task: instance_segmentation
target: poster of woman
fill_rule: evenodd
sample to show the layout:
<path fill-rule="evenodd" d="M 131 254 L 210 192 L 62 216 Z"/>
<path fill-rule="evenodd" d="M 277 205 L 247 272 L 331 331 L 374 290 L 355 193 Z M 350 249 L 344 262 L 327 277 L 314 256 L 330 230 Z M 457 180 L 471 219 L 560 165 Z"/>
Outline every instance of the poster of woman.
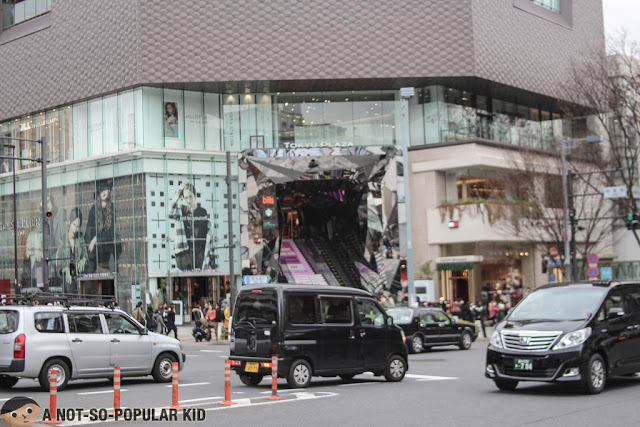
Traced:
<path fill-rule="evenodd" d="M 164 129 L 165 137 L 170 138 L 179 138 L 179 118 L 177 102 L 164 102 Z"/>

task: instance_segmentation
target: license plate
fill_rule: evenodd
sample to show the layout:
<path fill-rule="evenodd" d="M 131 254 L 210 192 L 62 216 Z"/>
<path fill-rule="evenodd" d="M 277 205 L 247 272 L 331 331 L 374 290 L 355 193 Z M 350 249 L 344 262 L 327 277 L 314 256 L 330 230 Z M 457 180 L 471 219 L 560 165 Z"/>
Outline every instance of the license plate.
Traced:
<path fill-rule="evenodd" d="M 257 373 L 259 369 L 259 363 L 257 362 L 247 362 L 245 368 L 245 372 L 250 372 Z"/>
<path fill-rule="evenodd" d="M 514 369 L 519 370 L 532 370 L 533 366 L 532 359 L 514 359 Z"/>

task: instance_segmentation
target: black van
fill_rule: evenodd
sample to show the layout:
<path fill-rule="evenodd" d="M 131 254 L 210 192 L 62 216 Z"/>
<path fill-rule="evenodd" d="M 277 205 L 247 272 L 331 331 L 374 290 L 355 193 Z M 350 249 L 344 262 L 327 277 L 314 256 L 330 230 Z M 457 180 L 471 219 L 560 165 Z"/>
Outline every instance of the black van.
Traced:
<path fill-rule="evenodd" d="M 388 381 L 402 381 L 408 368 L 408 355 L 403 332 L 393 321 L 370 293 L 356 289 L 343 287 L 284 284 L 243 286 L 238 295 L 232 319 L 230 349 L 232 367 L 245 385 L 257 385 L 265 375 L 271 375 L 271 356 L 278 356 L 278 377 L 286 378 L 290 387 L 307 387 L 312 376 L 339 376 L 344 379 L 349 379 L 358 374 L 369 371 L 377 375 L 384 375 Z"/>
<path fill-rule="evenodd" d="M 504 321 L 498 325 L 491 337 L 487 352 L 485 376 L 493 380 L 500 390 L 514 390 L 519 381 L 573 382 L 581 384 L 588 394 L 600 393 L 604 388 L 608 377 L 614 375 L 633 375 L 640 370 L 640 282 L 595 282 L 549 284 L 537 289 L 520 302 Z"/>

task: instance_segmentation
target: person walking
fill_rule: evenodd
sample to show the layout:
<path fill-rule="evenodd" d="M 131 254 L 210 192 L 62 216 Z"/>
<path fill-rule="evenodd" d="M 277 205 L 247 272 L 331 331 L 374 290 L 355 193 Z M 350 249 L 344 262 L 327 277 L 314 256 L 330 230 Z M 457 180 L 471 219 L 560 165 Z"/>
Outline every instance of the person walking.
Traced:
<path fill-rule="evenodd" d="M 483 334 L 485 338 L 487 337 L 485 325 L 484 320 L 484 308 L 481 301 L 479 299 L 471 308 L 476 324 L 480 323 Z"/>
<path fill-rule="evenodd" d="M 225 298 L 221 304 L 221 308 L 223 315 L 223 316 L 221 320 L 223 323 L 222 332 L 223 336 L 222 339 L 227 341 L 228 337 L 230 313 L 230 310 L 228 302 Z"/>
<path fill-rule="evenodd" d="M 156 323 L 156 327 L 154 331 L 155 332 L 164 334 L 167 329 L 164 319 L 162 315 L 163 306 L 159 305 L 156 311 L 153 315 L 153 319 L 154 319 Z"/>
<path fill-rule="evenodd" d="M 142 303 L 140 300 L 137 304 L 135 309 L 132 314 L 133 318 L 145 327 L 146 323 L 145 315 L 142 308 Z"/>
<path fill-rule="evenodd" d="M 172 330 L 173 332 L 174 330 L 174 335 L 176 339 L 179 339 L 177 333 L 177 328 L 175 322 L 175 318 L 176 314 L 174 310 L 175 310 L 175 305 L 171 304 L 168 311 L 167 312 L 167 321 L 166 323 L 167 331 L 166 335 L 168 336 Z"/>

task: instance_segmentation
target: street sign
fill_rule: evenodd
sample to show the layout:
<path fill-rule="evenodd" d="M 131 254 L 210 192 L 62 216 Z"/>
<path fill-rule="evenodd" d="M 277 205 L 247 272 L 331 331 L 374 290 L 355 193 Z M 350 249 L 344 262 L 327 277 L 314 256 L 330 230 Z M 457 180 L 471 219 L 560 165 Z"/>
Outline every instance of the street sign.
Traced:
<path fill-rule="evenodd" d="M 243 276 L 242 281 L 243 285 L 264 284 L 268 284 L 271 278 L 267 275 L 250 275 L 248 276 Z"/>
<path fill-rule="evenodd" d="M 590 267 L 587 271 L 587 275 L 590 279 L 594 279 L 598 277 L 599 273 L 599 269 L 596 267 Z"/>
<path fill-rule="evenodd" d="M 605 198 L 624 198 L 628 197 L 628 193 L 627 186 L 614 186 L 610 187 L 604 187 L 603 194 Z M 638 198 L 640 195 L 640 187 L 632 187 L 632 193 L 635 198 Z"/>
<path fill-rule="evenodd" d="M 599 259 L 599 255 L 597 253 L 593 252 L 592 252 L 587 255 L 587 260 L 589 264 L 594 264 L 598 263 Z"/>
<path fill-rule="evenodd" d="M 603 193 L 605 198 L 626 198 L 627 196 L 627 187 L 625 186 L 614 186 L 610 187 L 605 187 Z"/>
<path fill-rule="evenodd" d="M 601 279 L 604 280 L 611 280 L 612 278 L 612 267 L 602 267 L 601 272 Z"/>

